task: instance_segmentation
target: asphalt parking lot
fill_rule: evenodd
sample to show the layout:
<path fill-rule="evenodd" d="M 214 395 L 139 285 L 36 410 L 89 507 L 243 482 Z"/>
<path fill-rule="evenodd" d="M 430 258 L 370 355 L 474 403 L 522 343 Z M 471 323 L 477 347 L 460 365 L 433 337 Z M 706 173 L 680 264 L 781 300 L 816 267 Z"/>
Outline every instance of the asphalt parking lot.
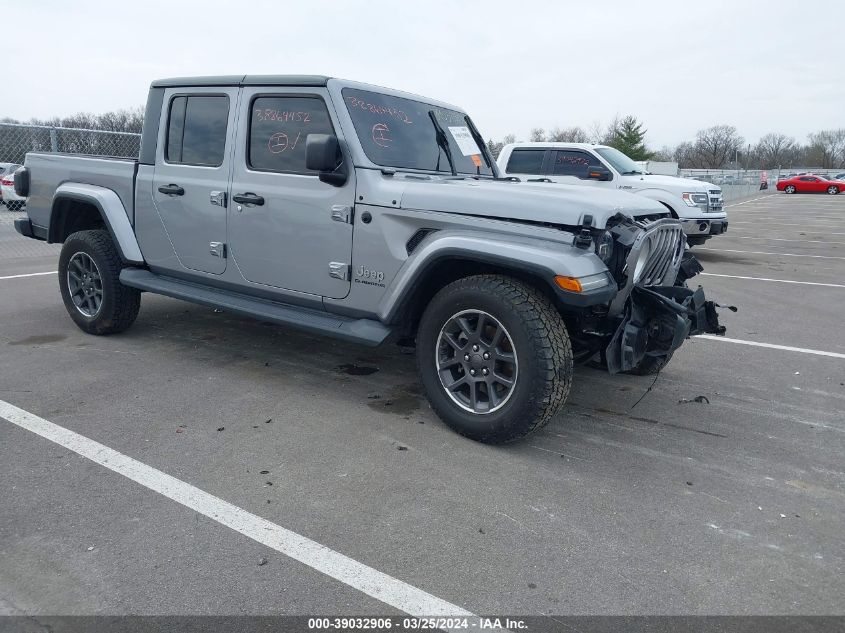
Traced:
<path fill-rule="evenodd" d="M 710 297 L 739 311 L 721 311 L 729 340 L 689 340 L 638 404 L 653 380 L 579 367 L 565 411 L 546 428 L 520 444 L 496 448 L 471 442 L 446 429 L 421 398 L 412 357 L 391 346 L 371 350 L 302 334 L 166 298 L 144 295 L 139 319 L 126 334 L 96 338 L 79 331 L 64 311 L 54 273 L 56 266 L 58 248 L 17 237 L 8 211 L 0 208 L 0 400 L 104 445 L 247 512 L 321 545 L 316 561 L 339 554 L 379 572 L 356 584 L 299 561 L 227 524 L 213 509 L 201 512 L 5 419 L 0 426 L 0 614 L 399 614 L 387 577 L 470 612 L 513 614 L 841 614 L 845 609 L 845 344 L 840 325 L 845 308 L 845 196 L 771 194 L 729 207 L 730 232 L 695 250 L 707 274 L 698 278 Z"/>

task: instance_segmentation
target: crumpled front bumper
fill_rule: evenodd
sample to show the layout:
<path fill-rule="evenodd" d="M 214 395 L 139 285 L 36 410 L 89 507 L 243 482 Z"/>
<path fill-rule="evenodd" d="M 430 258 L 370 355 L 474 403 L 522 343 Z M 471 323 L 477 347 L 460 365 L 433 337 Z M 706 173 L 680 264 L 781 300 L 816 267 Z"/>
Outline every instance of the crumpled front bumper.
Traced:
<path fill-rule="evenodd" d="M 608 372 L 615 373 L 630 371 L 642 363 L 647 355 L 668 360 L 689 336 L 706 333 L 725 334 L 725 327 L 719 324 L 716 302 L 706 300 L 703 288 L 691 289 L 684 286 L 656 286 L 648 287 L 634 286 L 628 300 L 619 325 L 605 350 Z M 683 276 L 683 267 L 679 277 Z"/>

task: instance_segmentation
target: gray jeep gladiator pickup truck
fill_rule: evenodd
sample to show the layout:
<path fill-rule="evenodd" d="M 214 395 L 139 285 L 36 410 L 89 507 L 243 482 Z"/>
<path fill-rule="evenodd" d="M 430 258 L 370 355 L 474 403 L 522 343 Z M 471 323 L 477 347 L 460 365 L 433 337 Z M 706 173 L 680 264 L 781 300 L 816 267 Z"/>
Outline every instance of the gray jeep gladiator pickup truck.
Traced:
<path fill-rule="evenodd" d="M 129 328 L 139 312 L 141 292 L 152 292 L 372 346 L 390 337 L 416 346 L 420 377 L 431 406 L 451 428 L 476 440 L 499 443 L 521 438 L 546 423 L 568 398 L 574 363 L 597 358 L 612 372 L 652 373 L 660 369 L 689 334 L 722 331 L 713 303 L 684 283 L 701 268 L 688 252 L 681 225 L 657 202 L 625 193 L 549 187 L 502 177 L 473 122 L 460 108 L 398 91 L 319 76 L 246 76 L 157 80 L 149 91 L 139 160 L 31 153 L 15 176 L 16 191 L 27 198 L 27 215 L 14 223 L 21 235 L 63 245 L 59 260 L 59 289 L 68 312 L 79 327 L 90 334 L 112 334 Z"/>

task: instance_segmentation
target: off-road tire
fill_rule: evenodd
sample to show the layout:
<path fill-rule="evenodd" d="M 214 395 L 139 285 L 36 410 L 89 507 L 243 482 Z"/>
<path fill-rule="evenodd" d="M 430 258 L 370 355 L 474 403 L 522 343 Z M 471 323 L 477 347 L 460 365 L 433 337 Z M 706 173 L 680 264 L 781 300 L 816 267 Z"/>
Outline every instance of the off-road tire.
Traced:
<path fill-rule="evenodd" d="M 573 369 L 572 349 L 566 327 L 560 315 L 546 296 L 531 286 L 508 276 L 485 274 L 459 279 L 440 290 L 429 303 L 421 319 L 417 334 L 417 362 L 422 383 L 432 408 L 447 425 L 457 432 L 474 440 L 494 444 L 510 442 L 524 437 L 546 424 L 563 405 L 570 391 Z M 481 310 L 492 316 L 504 326 L 512 341 L 518 364 L 518 372 L 511 393 L 501 408 L 488 413 L 476 413 L 463 409 L 454 402 L 441 382 L 437 367 L 438 346 L 441 330 L 452 317 L 464 310 Z"/>
<path fill-rule="evenodd" d="M 123 265 L 117 250 L 108 232 L 104 230 L 84 230 L 72 234 L 65 240 L 60 254 L 58 271 L 60 292 L 67 311 L 75 323 L 85 332 L 96 335 L 107 335 L 124 331 L 132 325 L 138 314 L 140 307 L 140 291 L 123 285 L 119 281 L 119 275 Z M 77 308 L 72 299 L 68 281 L 68 266 L 71 259 L 78 253 L 84 253 L 93 260 L 100 274 L 102 289 L 102 303 L 94 316 L 86 316 Z"/>

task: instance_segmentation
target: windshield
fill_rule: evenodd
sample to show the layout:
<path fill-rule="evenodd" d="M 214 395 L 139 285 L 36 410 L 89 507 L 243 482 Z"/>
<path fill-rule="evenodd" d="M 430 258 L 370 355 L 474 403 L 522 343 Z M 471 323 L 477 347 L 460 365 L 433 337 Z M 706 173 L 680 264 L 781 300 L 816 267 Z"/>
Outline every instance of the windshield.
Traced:
<path fill-rule="evenodd" d="M 455 170 L 458 174 L 492 176 L 493 172 L 472 132 L 472 125 L 467 116 L 460 112 L 409 99 L 366 91 L 346 88 L 341 92 L 366 155 L 375 164 L 388 167 L 452 173 L 448 155 L 438 140 L 437 127 L 432 120 L 432 114 L 442 129 L 450 151 Z"/>
<path fill-rule="evenodd" d="M 614 148 L 605 147 L 603 148 L 596 148 L 595 151 L 603 158 L 610 163 L 613 168 L 617 170 L 620 174 L 645 174 L 644 170 L 631 159 L 620 151 Z"/>

